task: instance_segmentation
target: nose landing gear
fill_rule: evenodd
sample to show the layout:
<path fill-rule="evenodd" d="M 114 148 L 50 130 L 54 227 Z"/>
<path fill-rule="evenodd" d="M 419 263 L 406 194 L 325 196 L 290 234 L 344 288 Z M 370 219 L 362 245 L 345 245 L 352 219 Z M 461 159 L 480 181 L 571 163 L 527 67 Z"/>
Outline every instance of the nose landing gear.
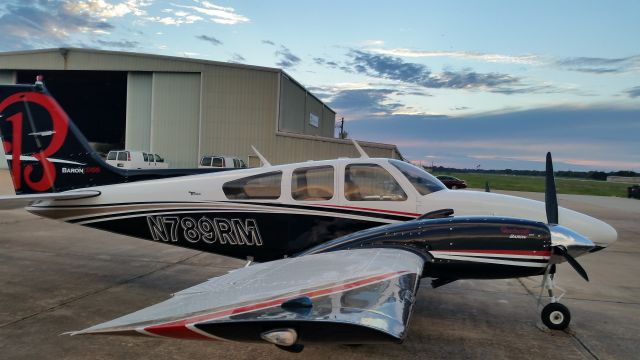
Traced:
<path fill-rule="evenodd" d="M 569 326 L 571 319 L 571 314 L 568 308 L 559 302 L 562 297 L 566 294 L 565 290 L 556 285 L 554 280 L 555 274 L 555 265 L 548 267 L 544 275 L 538 302 L 538 306 L 541 307 L 542 295 L 546 288 L 550 299 L 550 303 L 543 307 L 541 313 L 541 320 L 549 329 L 558 330 L 564 330 Z M 555 288 L 559 289 L 562 293 L 557 298 L 554 294 Z"/>

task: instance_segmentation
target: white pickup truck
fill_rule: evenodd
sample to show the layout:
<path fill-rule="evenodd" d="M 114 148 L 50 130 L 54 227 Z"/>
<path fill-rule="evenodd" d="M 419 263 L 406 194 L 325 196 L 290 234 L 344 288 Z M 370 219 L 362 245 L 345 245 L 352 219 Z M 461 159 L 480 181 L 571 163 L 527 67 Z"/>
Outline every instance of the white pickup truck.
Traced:
<path fill-rule="evenodd" d="M 206 155 L 201 158 L 198 168 L 247 168 L 246 164 L 243 160 L 236 157 L 220 155 Z"/>
<path fill-rule="evenodd" d="M 126 169 L 147 169 L 168 168 L 170 163 L 164 161 L 164 159 L 158 155 L 140 151 L 128 150 L 115 150 L 109 152 L 106 159 L 107 163 L 113 166 Z"/>

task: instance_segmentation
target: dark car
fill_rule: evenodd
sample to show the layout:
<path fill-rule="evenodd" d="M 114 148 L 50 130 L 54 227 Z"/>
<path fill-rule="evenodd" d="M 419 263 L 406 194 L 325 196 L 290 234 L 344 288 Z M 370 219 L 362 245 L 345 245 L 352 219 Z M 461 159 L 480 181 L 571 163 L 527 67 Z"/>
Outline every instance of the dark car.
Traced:
<path fill-rule="evenodd" d="M 628 198 L 633 198 L 640 199 L 640 185 L 634 185 L 630 187 L 628 187 Z"/>
<path fill-rule="evenodd" d="M 462 189 L 467 188 L 467 185 L 465 181 L 452 176 L 436 176 L 447 188 L 452 189 Z"/>

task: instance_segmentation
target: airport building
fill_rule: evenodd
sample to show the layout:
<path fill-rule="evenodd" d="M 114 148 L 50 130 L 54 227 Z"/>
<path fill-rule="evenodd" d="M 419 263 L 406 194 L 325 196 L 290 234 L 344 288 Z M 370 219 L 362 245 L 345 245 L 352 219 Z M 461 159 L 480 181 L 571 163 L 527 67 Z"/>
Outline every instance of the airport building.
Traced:
<path fill-rule="evenodd" d="M 280 69 L 221 62 L 135 53 L 82 49 L 54 49 L 0 53 L 0 83 L 33 83 L 37 75 L 43 74 L 46 86 L 89 140 L 91 142 L 160 154 L 174 167 L 195 167 L 202 155 L 231 155 L 241 157 L 251 166 L 259 166 L 259 160 L 251 150 L 252 144 L 273 164 L 358 155 L 350 140 L 335 139 L 335 111 L 321 101 L 293 78 Z M 395 145 L 361 141 L 361 145 L 371 157 L 402 158 Z M 6 167 L 6 161 L 0 161 L 1 166 Z"/>

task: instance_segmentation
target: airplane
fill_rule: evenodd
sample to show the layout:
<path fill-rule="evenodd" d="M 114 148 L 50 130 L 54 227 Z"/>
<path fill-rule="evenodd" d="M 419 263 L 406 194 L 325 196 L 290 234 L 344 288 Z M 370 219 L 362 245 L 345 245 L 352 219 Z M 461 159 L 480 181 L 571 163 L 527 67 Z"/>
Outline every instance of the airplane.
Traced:
<path fill-rule="evenodd" d="M 421 278 L 431 277 L 434 288 L 462 279 L 495 279 L 543 275 L 542 289 L 549 292 L 551 302 L 542 309 L 541 319 L 551 329 L 564 329 L 570 324 L 570 311 L 553 295 L 556 265 L 566 261 L 587 281 L 586 272 L 574 258 L 606 247 L 617 240 L 617 231 L 602 221 L 571 210 L 558 207 L 551 155 L 547 153 L 546 202 L 484 192 L 450 190 L 423 169 L 399 160 L 371 158 L 354 142 L 361 158 L 342 158 L 272 166 L 259 152 L 263 167 L 248 169 L 180 169 L 128 170 L 110 166 L 90 147 L 86 139 L 47 90 L 40 76 L 33 85 L 0 85 L 0 132 L 16 195 L 0 197 L 0 209 L 23 208 L 36 215 L 152 241 L 248 260 L 247 266 L 175 294 L 169 300 L 112 321 L 71 334 L 143 335 L 187 339 L 247 341 L 266 341 L 288 351 L 301 352 L 303 344 L 317 342 L 368 343 L 403 341 Z"/>

